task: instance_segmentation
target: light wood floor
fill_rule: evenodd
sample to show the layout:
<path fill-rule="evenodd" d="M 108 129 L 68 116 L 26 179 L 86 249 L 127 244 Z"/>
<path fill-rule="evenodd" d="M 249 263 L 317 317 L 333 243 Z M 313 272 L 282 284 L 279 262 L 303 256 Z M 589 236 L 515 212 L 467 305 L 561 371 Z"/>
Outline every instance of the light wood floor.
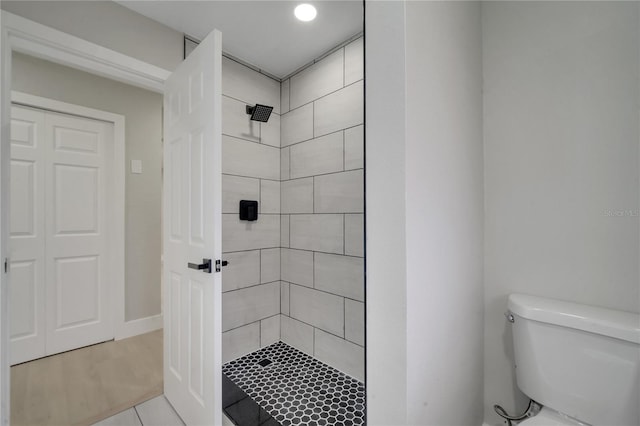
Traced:
<path fill-rule="evenodd" d="M 89 425 L 163 393 L 162 329 L 154 332 L 118 341 L 111 341 L 21 364 L 11 368 L 11 424 L 16 426 L 65 425 Z"/>

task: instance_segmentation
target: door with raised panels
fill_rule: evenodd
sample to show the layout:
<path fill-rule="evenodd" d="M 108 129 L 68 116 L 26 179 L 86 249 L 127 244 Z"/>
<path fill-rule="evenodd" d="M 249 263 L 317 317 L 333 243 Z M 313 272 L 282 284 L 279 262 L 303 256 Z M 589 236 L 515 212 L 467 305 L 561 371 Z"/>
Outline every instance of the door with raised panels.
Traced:
<path fill-rule="evenodd" d="M 113 145 L 113 128 L 111 123 L 13 105 L 12 109 L 11 228 L 11 360 L 13 364 L 113 339 L 113 316 L 110 298 L 109 227 L 108 219 L 111 208 L 107 198 Z"/>
<path fill-rule="evenodd" d="M 221 407 L 221 274 L 215 271 L 215 262 L 221 255 L 221 34 L 215 29 L 188 57 L 165 82 L 164 109 L 164 175 L 163 179 L 164 277 L 163 311 L 164 321 L 164 387 L 166 396 L 187 425 L 220 425 L 222 420 Z M 212 264 L 212 270 L 206 268 L 207 258 Z"/>
<path fill-rule="evenodd" d="M 10 289 L 10 361 L 12 365 L 18 363 L 45 356 L 46 321 L 45 300 L 45 232 L 44 185 L 45 181 L 44 136 L 45 113 L 40 110 L 18 107 L 13 107 L 11 122 L 11 176 L 10 197 L 11 202 L 10 221 L 11 225 L 10 234 L 11 272 Z"/>

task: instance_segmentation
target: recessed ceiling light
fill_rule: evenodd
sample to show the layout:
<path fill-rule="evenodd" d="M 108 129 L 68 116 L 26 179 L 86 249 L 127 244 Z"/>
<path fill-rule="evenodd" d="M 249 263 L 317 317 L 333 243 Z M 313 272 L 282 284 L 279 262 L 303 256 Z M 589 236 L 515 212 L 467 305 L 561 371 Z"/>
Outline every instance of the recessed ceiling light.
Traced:
<path fill-rule="evenodd" d="M 316 18 L 317 13 L 316 8 L 309 4 L 300 4 L 295 8 L 294 13 L 296 17 L 300 20 L 306 22 L 311 21 Z"/>

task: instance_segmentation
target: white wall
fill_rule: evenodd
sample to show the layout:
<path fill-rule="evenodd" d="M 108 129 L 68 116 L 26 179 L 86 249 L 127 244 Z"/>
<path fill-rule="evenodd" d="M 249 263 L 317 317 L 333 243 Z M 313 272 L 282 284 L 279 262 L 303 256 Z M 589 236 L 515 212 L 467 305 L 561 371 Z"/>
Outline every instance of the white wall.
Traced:
<path fill-rule="evenodd" d="M 125 115 L 125 282 L 125 317 L 127 321 L 161 314 L 160 302 L 161 204 L 162 124 L 162 95 L 144 90 L 46 61 L 14 52 L 12 67 L 12 89 L 22 92 L 115 113 Z M 130 159 L 140 159 L 143 163 L 143 174 L 130 174 Z"/>
<path fill-rule="evenodd" d="M 486 216 L 485 311 L 485 416 L 488 424 L 501 424 L 491 406 L 498 402 L 510 411 L 527 406 L 514 381 L 511 331 L 503 316 L 508 293 L 519 292 L 638 312 L 639 308 L 638 127 L 639 31 L 637 2 L 492 2 L 483 4 L 485 186 Z"/>
<path fill-rule="evenodd" d="M 483 243 L 481 49 L 480 6 L 474 2 L 369 2 L 366 7 L 367 36 L 366 45 L 367 116 L 366 124 L 367 190 L 367 287 L 368 420 L 370 424 L 470 425 L 482 423 L 482 247 Z"/>
<path fill-rule="evenodd" d="M 183 34 L 128 9 L 112 1 L 9 1 L 3 0 L 0 4 L 1 8 L 15 14 L 108 48 L 171 71 L 183 60 Z"/>
<path fill-rule="evenodd" d="M 407 418 L 407 348 L 406 299 L 405 174 L 405 28 L 405 2 L 369 1 L 365 5 L 365 102 L 365 136 L 366 274 L 366 358 L 367 422 L 371 425 L 404 425 Z"/>
<path fill-rule="evenodd" d="M 406 12 L 406 79 L 407 83 L 406 136 L 407 331 L 408 411 L 408 424 L 466 425 L 479 424 L 482 418 L 482 339 L 483 187 L 482 138 L 482 70 L 480 4 L 476 2 L 444 2 L 408 2 Z"/>

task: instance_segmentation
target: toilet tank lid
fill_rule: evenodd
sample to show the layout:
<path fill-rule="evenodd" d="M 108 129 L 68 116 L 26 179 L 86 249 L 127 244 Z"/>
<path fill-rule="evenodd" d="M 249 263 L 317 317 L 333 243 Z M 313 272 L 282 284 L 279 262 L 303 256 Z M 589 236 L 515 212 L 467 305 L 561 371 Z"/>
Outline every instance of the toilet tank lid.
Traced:
<path fill-rule="evenodd" d="M 508 301 L 508 309 L 513 313 L 523 318 L 550 324 L 577 329 L 640 344 L 640 315 L 634 313 L 609 309 L 559 300 L 521 294 L 510 294 Z"/>

